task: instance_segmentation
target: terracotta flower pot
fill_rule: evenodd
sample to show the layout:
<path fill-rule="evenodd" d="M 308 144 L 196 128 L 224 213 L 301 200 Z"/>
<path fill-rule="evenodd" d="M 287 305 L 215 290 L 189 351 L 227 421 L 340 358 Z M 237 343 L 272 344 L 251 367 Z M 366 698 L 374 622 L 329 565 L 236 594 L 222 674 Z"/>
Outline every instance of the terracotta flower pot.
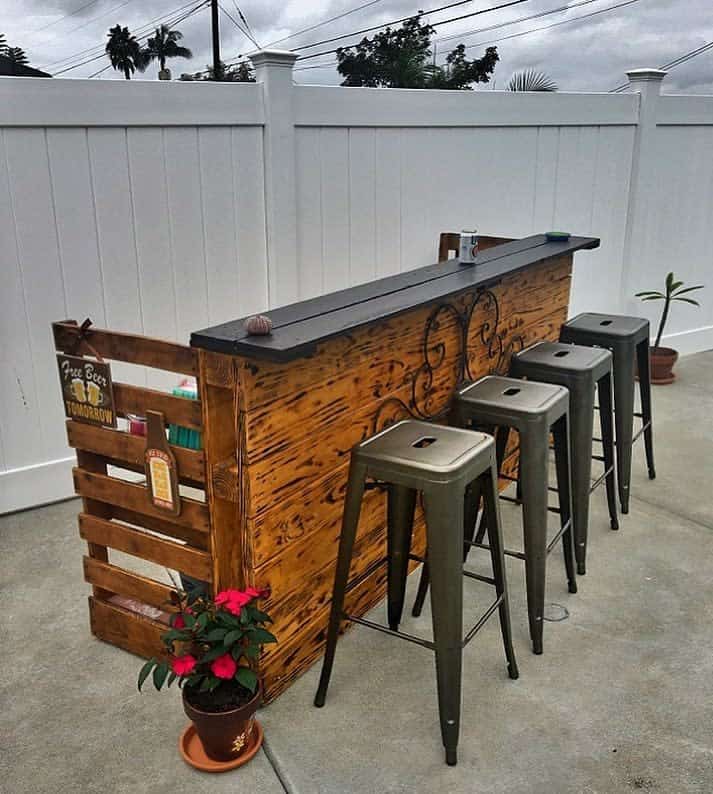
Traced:
<path fill-rule="evenodd" d="M 207 756 L 216 761 L 231 761 L 237 758 L 247 745 L 254 725 L 254 716 L 260 702 L 260 689 L 250 701 L 242 706 L 228 711 L 210 712 L 199 709 L 191 704 L 184 688 L 183 693 L 184 712 L 194 724 L 197 732 Z"/>
<path fill-rule="evenodd" d="M 650 349 L 650 355 L 651 383 L 660 385 L 672 383 L 675 379 L 675 375 L 672 371 L 674 365 L 678 357 L 678 352 L 674 349 L 663 347 L 655 347 Z"/>

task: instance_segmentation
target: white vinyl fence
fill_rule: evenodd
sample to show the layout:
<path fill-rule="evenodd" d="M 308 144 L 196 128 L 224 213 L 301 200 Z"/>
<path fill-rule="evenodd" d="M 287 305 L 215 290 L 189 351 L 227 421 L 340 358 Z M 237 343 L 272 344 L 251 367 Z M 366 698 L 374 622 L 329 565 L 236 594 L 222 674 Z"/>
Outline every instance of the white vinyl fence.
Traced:
<path fill-rule="evenodd" d="M 522 94 L 490 91 L 454 92 L 300 86 L 292 84 L 293 54 L 270 52 L 255 55 L 258 84 L 217 84 L 0 78 L 0 513 L 70 496 L 72 455 L 67 446 L 50 327 L 51 320 L 91 317 L 95 324 L 187 342 L 190 330 L 434 262 L 438 233 L 476 226 L 483 234 L 522 236 L 554 228 L 602 238 L 600 250 L 577 254 L 571 311 L 602 310 L 655 315 L 656 304 L 640 304 L 631 297 L 637 290 L 659 288 L 669 268 L 687 281 L 713 284 L 713 97 L 660 96 L 662 73 L 649 70 L 632 73 L 631 91 L 624 94 Z M 672 316 L 667 340 L 685 353 L 713 347 L 713 293 L 703 293 L 701 310 L 683 305 Z M 169 380 L 148 385 L 171 387 Z"/>

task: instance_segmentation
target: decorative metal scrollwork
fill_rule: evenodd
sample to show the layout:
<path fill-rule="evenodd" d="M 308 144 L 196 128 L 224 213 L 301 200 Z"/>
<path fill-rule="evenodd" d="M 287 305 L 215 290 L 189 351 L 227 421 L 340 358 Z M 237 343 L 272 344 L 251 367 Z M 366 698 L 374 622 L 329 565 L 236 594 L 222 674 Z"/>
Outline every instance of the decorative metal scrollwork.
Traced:
<path fill-rule="evenodd" d="M 452 394 L 466 382 L 474 380 L 479 376 L 475 366 L 484 352 L 490 365 L 486 368 L 489 374 L 503 374 L 511 355 L 524 347 L 524 340 L 518 335 L 506 342 L 506 332 L 499 329 L 500 309 L 496 295 L 490 290 L 484 289 L 457 297 L 453 303 L 442 303 L 435 306 L 426 320 L 422 344 L 423 362 L 410 376 L 411 394 L 408 402 L 398 397 L 389 397 L 381 403 L 373 419 L 373 430 L 377 431 L 397 420 L 407 418 L 434 420 L 442 419 L 447 415 Z M 458 350 L 451 357 L 444 339 L 434 340 L 434 336 L 449 322 L 454 322 L 457 329 L 455 340 Z M 452 375 L 449 379 L 454 385 L 448 396 L 438 390 L 437 379 L 448 375 L 439 371 L 445 366 L 452 367 Z M 471 334 L 475 317 L 483 319 L 478 333 Z M 479 340 L 474 349 L 471 340 L 473 336 Z"/>

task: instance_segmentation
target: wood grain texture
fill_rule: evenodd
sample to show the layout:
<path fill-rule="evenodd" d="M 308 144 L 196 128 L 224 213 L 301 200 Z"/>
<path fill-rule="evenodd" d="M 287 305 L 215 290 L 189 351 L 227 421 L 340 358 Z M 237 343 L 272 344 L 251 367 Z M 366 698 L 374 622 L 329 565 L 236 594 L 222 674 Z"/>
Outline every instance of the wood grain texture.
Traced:
<path fill-rule="evenodd" d="M 90 542 L 97 543 L 164 566 L 181 571 L 202 580 L 210 580 L 212 575 L 211 556 L 205 552 L 150 534 L 139 529 L 127 526 L 120 523 L 80 513 L 79 518 L 80 536 Z"/>
<path fill-rule="evenodd" d="M 146 441 L 144 437 L 131 434 L 125 431 L 102 428 L 71 420 L 66 421 L 68 443 L 71 447 L 90 451 L 119 462 L 124 461 L 143 470 Z M 204 453 L 200 450 L 189 449 L 179 446 L 169 445 L 176 459 L 179 480 L 188 481 L 193 484 L 202 484 L 205 478 L 204 463 Z"/>
<path fill-rule="evenodd" d="M 92 633 L 100 639 L 122 648 L 144 658 L 156 657 L 160 658 L 165 657 L 165 647 L 161 641 L 161 635 L 166 633 L 168 627 L 164 624 L 100 599 L 89 597 L 90 624 Z"/>
<path fill-rule="evenodd" d="M 196 430 L 200 430 L 202 426 L 201 417 L 201 406 L 199 401 L 179 396 L 176 396 L 152 389 L 137 387 L 129 384 L 114 382 L 113 386 L 115 409 L 118 415 L 126 417 L 130 414 L 143 416 L 148 409 L 163 412 L 166 424 L 171 423 Z"/>
<path fill-rule="evenodd" d="M 162 583 L 123 568 L 96 560 L 85 556 L 83 562 L 85 581 L 99 586 L 107 591 L 121 595 L 167 611 L 175 611 L 176 607 L 172 605 L 171 596 L 172 588 Z"/>
<path fill-rule="evenodd" d="M 55 345 L 58 351 L 78 355 L 94 355 L 94 351 L 105 358 L 136 364 L 188 375 L 197 375 L 196 354 L 190 347 L 166 341 L 138 335 L 92 328 L 87 333 L 86 340 L 78 344 L 79 328 L 74 321 L 52 323 Z"/>
<path fill-rule="evenodd" d="M 161 519 L 167 523 L 187 527 L 208 533 L 210 527 L 208 506 L 201 502 L 183 496 L 181 500 L 182 507 L 180 516 L 171 516 L 153 505 L 146 487 L 103 475 L 89 472 L 75 467 L 73 474 L 76 493 L 80 495 L 111 506 L 116 505 L 150 517 Z"/>
<path fill-rule="evenodd" d="M 411 415 L 445 415 L 458 383 L 468 376 L 475 379 L 496 369 L 505 373 L 512 353 L 541 339 L 556 340 L 567 313 L 571 272 L 571 255 L 551 260 L 503 280 L 478 299 L 463 338 L 463 319 L 477 294 L 463 293 L 443 305 L 422 307 L 320 345 L 314 356 L 285 364 L 236 358 L 239 386 L 238 457 L 220 472 L 220 491 L 240 501 L 241 533 L 250 540 L 251 576 L 255 584 L 272 588 L 269 603 L 279 644 L 265 651 L 261 664 L 267 701 L 275 697 L 321 655 L 341 525 L 342 504 L 351 447 L 391 421 Z M 378 565 L 385 554 L 385 497 L 373 490 L 365 494 L 351 576 L 376 568 L 352 594 L 349 608 L 360 616 L 384 597 L 385 575 Z M 419 510 L 412 546 L 417 554 L 425 548 L 423 519 Z M 513 434 L 504 471 L 514 473 L 517 467 L 517 436 Z"/>

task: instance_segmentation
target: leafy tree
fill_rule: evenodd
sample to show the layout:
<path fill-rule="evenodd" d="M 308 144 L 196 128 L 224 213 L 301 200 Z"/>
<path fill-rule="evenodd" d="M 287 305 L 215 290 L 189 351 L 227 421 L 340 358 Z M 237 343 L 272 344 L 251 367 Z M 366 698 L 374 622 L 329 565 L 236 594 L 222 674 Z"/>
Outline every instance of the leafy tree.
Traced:
<path fill-rule="evenodd" d="M 154 36 L 148 39 L 146 46 L 141 51 L 141 72 L 153 61 L 158 61 L 161 71 L 165 70 L 167 59 L 180 57 L 189 59 L 193 56 L 190 49 L 179 44 L 183 36 L 178 30 L 172 30 L 166 25 L 155 28 Z"/>
<path fill-rule="evenodd" d="M 465 46 L 461 44 L 447 56 L 445 65 L 441 66 L 432 63 L 431 38 L 435 30 L 432 26 L 420 23 L 420 15 L 408 19 L 399 29 L 387 28 L 370 39 L 365 37 L 359 44 L 337 50 L 338 71 L 344 77 L 343 86 L 387 87 L 402 88 L 429 88 L 470 90 L 473 83 L 487 83 L 499 58 L 496 47 L 488 47 L 483 58 L 470 60 L 465 57 Z"/>
<path fill-rule="evenodd" d="M 105 50 L 115 70 L 123 72 L 127 80 L 131 79 L 131 74 L 138 69 L 142 72 L 145 66 L 139 43 L 126 27 L 122 27 L 118 24 L 108 31 L 108 40 Z"/>
<path fill-rule="evenodd" d="M 29 61 L 24 50 L 18 47 L 7 47 L 4 53 L 5 56 L 16 65 L 25 66 L 29 65 Z"/>
<path fill-rule="evenodd" d="M 523 71 L 514 73 L 507 85 L 507 90 L 511 91 L 526 92 L 555 92 L 558 88 L 556 84 L 549 76 L 544 73 L 535 71 L 534 69 L 527 69 Z"/>
<path fill-rule="evenodd" d="M 697 285 L 686 287 L 682 280 L 676 280 L 673 272 L 669 272 L 666 277 L 665 284 L 665 292 L 655 291 L 644 291 L 634 294 L 643 301 L 653 301 L 663 300 L 664 304 L 660 321 L 654 345 L 654 349 L 659 348 L 661 340 L 666 325 L 672 301 L 684 302 L 699 307 L 698 301 L 690 297 L 689 293 L 703 289 L 704 285 Z M 689 294 L 687 298 L 681 296 Z"/>
<path fill-rule="evenodd" d="M 212 66 L 207 66 L 205 71 L 192 74 L 185 73 L 179 78 L 183 81 L 205 81 L 238 82 L 255 82 L 254 72 L 251 66 L 246 60 L 236 65 L 229 66 L 221 62 L 219 69 L 215 73 Z"/>

